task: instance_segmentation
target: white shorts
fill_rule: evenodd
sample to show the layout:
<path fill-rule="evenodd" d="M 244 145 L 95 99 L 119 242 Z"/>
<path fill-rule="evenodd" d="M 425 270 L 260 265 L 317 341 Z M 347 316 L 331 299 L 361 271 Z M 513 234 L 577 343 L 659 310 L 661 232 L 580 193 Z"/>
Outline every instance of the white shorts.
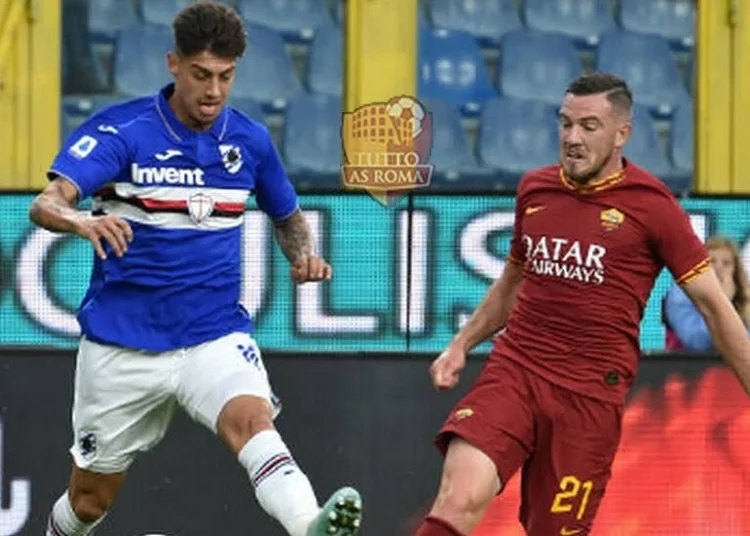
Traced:
<path fill-rule="evenodd" d="M 215 432 L 219 413 L 229 400 L 240 395 L 253 395 L 270 401 L 274 419 L 280 410 L 280 405 L 273 395 L 258 345 L 247 333 L 233 333 L 219 339 L 188 348 L 156 353 L 98 344 L 83 338 L 78 351 L 72 417 L 74 441 L 70 451 L 78 468 L 101 473 L 115 473 L 125 471 L 139 452 L 147 451 L 159 443 L 166 433 L 176 406 L 182 407 L 189 416 Z"/>

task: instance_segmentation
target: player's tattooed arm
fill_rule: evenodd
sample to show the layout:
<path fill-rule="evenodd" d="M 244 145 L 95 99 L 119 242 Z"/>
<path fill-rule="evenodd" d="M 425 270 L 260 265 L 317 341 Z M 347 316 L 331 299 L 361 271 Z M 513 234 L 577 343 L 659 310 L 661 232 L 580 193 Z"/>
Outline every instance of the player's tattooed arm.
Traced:
<path fill-rule="evenodd" d="M 107 256 L 103 243 L 108 243 L 115 254 L 121 257 L 127 250 L 127 244 L 132 241 L 133 234 L 129 224 L 123 219 L 111 215 L 97 216 L 76 209 L 79 193 L 78 188 L 70 181 L 64 178 L 57 178 L 49 183 L 45 189 L 34 199 L 30 208 L 29 217 L 36 224 L 50 231 L 59 232 L 74 233 L 91 242 L 98 256 L 105 260 Z"/>
<path fill-rule="evenodd" d="M 45 188 L 32 202 L 29 215 L 32 221 L 43 228 L 56 232 L 74 232 L 77 220 L 82 217 L 83 213 L 75 209 L 78 199 L 78 190 L 74 184 L 65 178 L 57 178 L 49 183 Z"/>
<path fill-rule="evenodd" d="M 293 215 L 283 220 L 275 220 L 275 237 L 282 251 L 288 260 L 292 263 L 291 276 L 298 283 L 303 283 L 309 281 L 318 281 L 331 278 L 332 270 L 326 261 L 316 255 L 313 234 L 309 224 L 299 208 Z"/>
<path fill-rule="evenodd" d="M 275 237 L 282 251 L 289 262 L 294 263 L 300 257 L 314 255 L 314 238 L 310 226 L 300 208 L 293 215 L 282 220 L 275 220 Z"/>

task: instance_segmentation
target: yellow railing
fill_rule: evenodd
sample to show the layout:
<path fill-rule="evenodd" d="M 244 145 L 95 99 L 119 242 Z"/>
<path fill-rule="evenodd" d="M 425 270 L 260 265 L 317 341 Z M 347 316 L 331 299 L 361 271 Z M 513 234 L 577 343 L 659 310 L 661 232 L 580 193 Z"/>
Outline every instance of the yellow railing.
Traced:
<path fill-rule="evenodd" d="M 46 181 L 44 174 L 59 147 L 60 103 L 60 41 L 61 23 L 60 0 L 0 0 L 0 189 L 23 190 L 36 190 L 42 188 Z"/>
<path fill-rule="evenodd" d="M 696 46 L 697 74 L 695 103 L 695 190 L 702 193 L 750 193 L 750 173 L 746 173 L 747 142 L 750 138 L 750 20 L 750 2 L 746 0 L 700 0 L 698 4 L 698 24 Z"/>

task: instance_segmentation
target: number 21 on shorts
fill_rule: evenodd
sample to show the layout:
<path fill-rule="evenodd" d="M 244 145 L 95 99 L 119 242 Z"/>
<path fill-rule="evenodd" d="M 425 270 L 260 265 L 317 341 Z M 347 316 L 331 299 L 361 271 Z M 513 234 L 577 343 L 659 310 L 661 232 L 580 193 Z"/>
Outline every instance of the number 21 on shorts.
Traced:
<path fill-rule="evenodd" d="M 576 519 L 581 520 L 585 513 L 593 486 L 593 482 L 590 480 L 582 481 L 573 475 L 569 475 L 562 478 L 559 485 L 560 490 L 555 496 L 550 509 L 551 512 L 557 514 L 569 513 L 573 511 L 574 507 L 577 507 L 576 514 Z"/>

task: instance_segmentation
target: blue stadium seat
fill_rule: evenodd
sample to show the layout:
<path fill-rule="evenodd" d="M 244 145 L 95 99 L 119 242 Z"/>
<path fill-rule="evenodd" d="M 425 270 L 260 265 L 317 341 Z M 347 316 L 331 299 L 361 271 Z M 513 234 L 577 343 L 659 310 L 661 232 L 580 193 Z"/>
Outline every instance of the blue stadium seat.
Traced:
<path fill-rule="evenodd" d="M 293 41 L 308 41 L 314 36 L 316 28 L 331 21 L 331 14 L 329 10 L 327 0 L 239 0 L 238 7 L 244 18 L 252 23 L 269 27 L 281 33 L 284 38 Z"/>
<path fill-rule="evenodd" d="M 562 33 L 575 38 L 578 45 L 596 46 L 602 33 L 613 30 L 616 25 L 608 4 L 608 0 L 525 0 L 523 12 L 526 25 L 531 29 L 545 32 Z"/>
<path fill-rule="evenodd" d="M 597 61 L 597 70 L 617 74 L 626 80 L 634 94 L 635 101 L 649 107 L 653 113 L 662 116 L 670 116 L 674 107 L 687 97 L 687 92 L 667 42 L 661 36 L 640 34 L 623 31 L 616 31 L 604 35 L 600 44 Z"/>
<path fill-rule="evenodd" d="M 138 0 L 143 19 L 146 23 L 171 26 L 174 18 L 178 11 L 194 2 L 194 0 Z M 215 0 L 227 5 L 233 6 L 234 2 L 230 0 Z M 123 3 L 130 0 L 117 0 Z M 93 0 L 94 3 L 101 0 Z"/>
<path fill-rule="evenodd" d="M 92 39 L 96 42 L 113 42 L 116 38 L 119 31 L 125 28 L 139 23 L 139 19 L 133 2 L 124 0 L 96 0 L 88 3 L 89 17 L 89 32 Z"/>
<path fill-rule="evenodd" d="M 166 63 L 166 54 L 172 47 L 172 38 L 169 27 L 151 25 L 137 25 L 125 29 L 120 32 L 116 46 L 114 62 L 114 76 L 115 90 L 120 94 L 130 96 L 143 96 L 157 92 L 160 88 L 171 80 Z"/>
<path fill-rule="evenodd" d="M 690 186 L 690 182 L 694 169 L 693 142 L 694 122 L 692 101 L 688 100 L 676 109 L 673 118 L 669 151 L 674 168 L 674 173 L 669 177 L 672 189 L 678 191 L 687 191 Z"/>
<path fill-rule="evenodd" d="M 659 35 L 668 40 L 673 47 L 688 49 L 692 47 L 694 43 L 695 13 L 694 0 L 620 0 L 619 9 L 619 19 L 622 27 L 628 31 Z"/>
<path fill-rule="evenodd" d="M 282 37 L 272 29 L 257 25 L 248 25 L 247 29 L 248 37 L 248 45 L 244 56 L 238 63 L 233 90 L 234 96 L 238 98 L 248 98 L 262 104 L 267 111 L 279 111 L 284 109 L 288 101 L 302 91 L 302 85 L 295 72 L 289 55 L 286 50 Z"/>
<path fill-rule="evenodd" d="M 117 95 L 69 95 L 62 98 L 62 107 L 64 112 L 73 116 L 85 118 L 105 108 L 125 101 L 128 98 Z"/>
<path fill-rule="evenodd" d="M 301 189 L 329 189 L 338 190 L 342 189 L 341 182 L 342 146 L 340 134 L 341 116 L 341 99 L 335 96 L 316 94 L 301 94 L 289 101 L 283 133 L 284 137 L 284 153 L 288 172 L 297 187 Z"/>
<path fill-rule="evenodd" d="M 490 81 L 480 47 L 473 36 L 465 32 L 451 32 L 440 29 L 432 29 L 421 24 L 419 32 L 419 54 L 420 74 L 418 80 L 418 97 L 430 100 L 445 100 L 461 106 L 464 113 L 474 114 L 479 112 L 483 103 L 497 94 Z"/>
<path fill-rule="evenodd" d="M 84 121 L 93 114 L 107 107 L 124 101 L 124 97 L 113 95 L 70 95 L 62 98 L 61 109 L 61 141 L 66 141 L 77 127 Z"/>
<path fill-rule="evenodd" d="M 630 138 L 624 147 L 623 154 L 637 165 L 664 180 L 673 174 L 673 169 L 661 144 L 652 118 L 647 108 L 639 105 L 634 105 L 632 117 L 632 132 Z"/>
<path fill-rule="evenodd" d="M 499 63 L 497 84 L 501 93 L 510 97 L 541 100 L 547 103 L 559 105 L 570 82 L 583 72 L 582 64 L 572 40 L 564 35 L 522 30 L 506 34 L 501 41 L 501 54 Z"/>
<path fill-rule="evenodd" d="M 229 100 L 228 104 L 232 107 L 248 116 L 251 119 L 261 122 L 265 122 L 265 119 L 263 111 L 260 105 L 255 101 L 245 98 L 235 98 L 233 95 Z"/>
<path fill-rule="evenodd" d="M 443 190 L 459 189 L 463 190 L 478 186 L 484 174 L 471 150 L 468 139 L 461 123 L 461 113 L 457 106 L 451 103 L 443 101 L 425 101 L 423 104 L 430 114 L 432 123 L 432 145 L 429 159 L 427 163 L 434 166 L 432 182 L 432 188 Z"/>
<path fill-rule="evenodd" d="M 429 16 L 433 26 L 450 30 L 467 32 L 480 39 L 481 43 L 486 46 L 495 46 L 504 34 L 521 27 L 521 21 L 514 0 L 485 0 L 481 1 L 471 0 L 432 0 L 428 5 Z"/>
<path fill-rule="evenodd" d="M 506 186 L 515 187 L 523 174 L 530 169 L 553 164 L 558 161 L 558 139 L 556 119 L 556 108 L 542 102 L 504 97 L 489 101 L 485 104 L 480 119 L 478 150 L 480 160 L 483 165 L 495 169 Z"/>
<path fill-rule="evenodd" d="M 343 88 L 343 40 L 341 28 L 332 24 L 328 24 L 319 27 L 311 44 L 307 67 L 308 86 L 310 91 L 330 95 L 341 96 Z"/>
<path fill-rule="evenodd" d="M 144 21 L 149 24 L 153 24 L 171 26 L 174 17 L 178 11 L 192 3 L 192 0 L 139 0 L 141 13 Z"/>
<path fill-rule="evenodd" d="M 60 136 L 60 145 L 64 144 L 70 137 L 78 126 L 85 120 L 85 117 L 77 116 L 67 112 L 64 107 L 61 111 Z"/>

